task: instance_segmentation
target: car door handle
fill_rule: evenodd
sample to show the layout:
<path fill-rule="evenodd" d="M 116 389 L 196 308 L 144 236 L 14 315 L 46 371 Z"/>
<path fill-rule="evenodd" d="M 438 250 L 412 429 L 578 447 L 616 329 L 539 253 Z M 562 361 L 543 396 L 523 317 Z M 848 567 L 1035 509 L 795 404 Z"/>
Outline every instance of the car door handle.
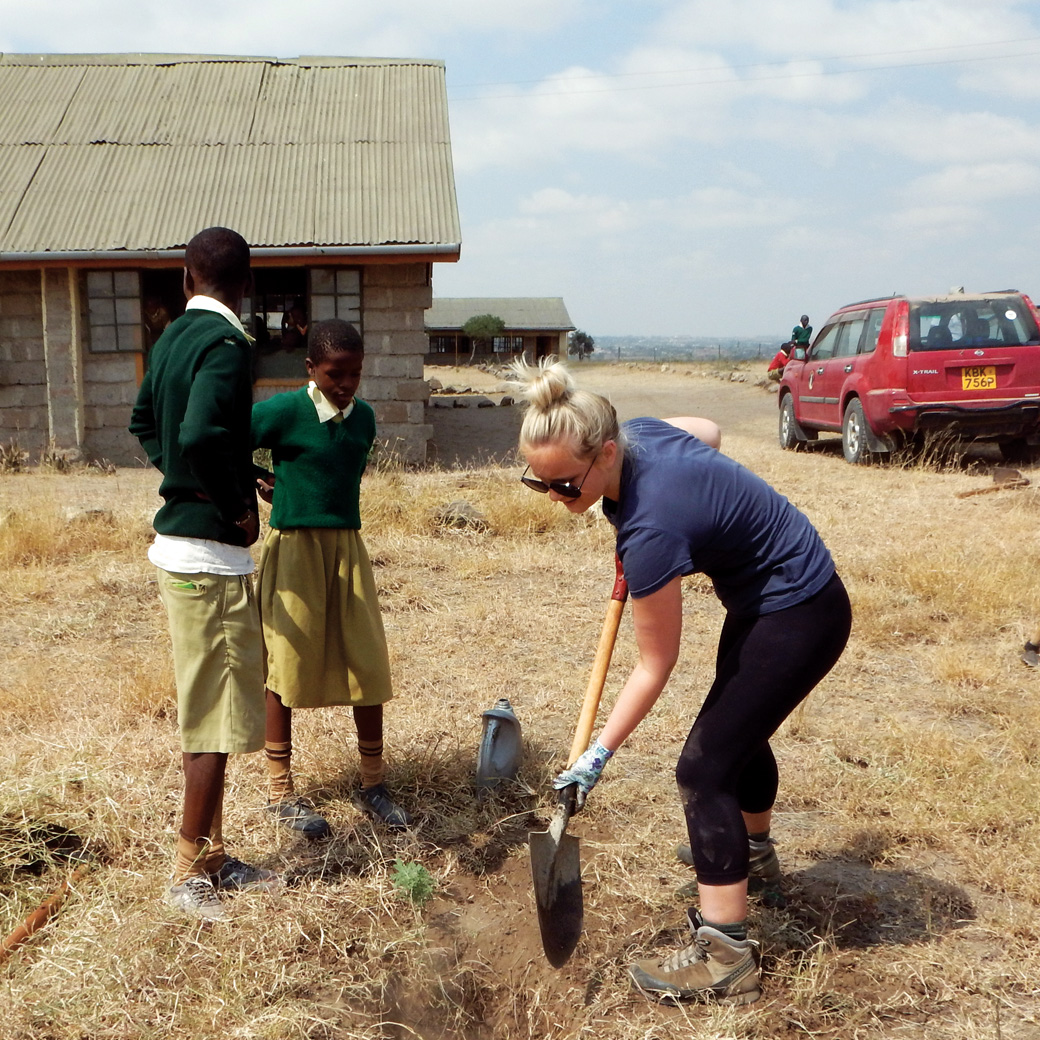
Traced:
<path fill-rule="evenodd" d="M 847 373 L 851 372 L 854 366 L 850 363 L 844 367 L 844 372 Z"/>

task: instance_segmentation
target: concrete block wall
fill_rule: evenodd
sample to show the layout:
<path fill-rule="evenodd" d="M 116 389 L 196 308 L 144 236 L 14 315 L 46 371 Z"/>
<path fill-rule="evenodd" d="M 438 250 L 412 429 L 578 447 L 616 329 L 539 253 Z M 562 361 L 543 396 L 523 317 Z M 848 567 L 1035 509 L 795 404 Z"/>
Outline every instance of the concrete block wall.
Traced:
<path fill-rule="evenodd" d="M 134 354 L 91 353 L 78 290 L 78 272 L 59 267 L 44 271 L 0 272 L 0 442 L 14 440 L 36 460 L 52 438 L 57 447 L 78 452 L 88 460 L 105 459 L 118 465 L 140 464 L 144 453 L 126 429 L 137 393 L 137 372 Z M 424 464 L 432 427 L 424 421 L 428 390 L 422 376 L 427 344 L 423 318 L 433 299 L 427 263 L 365 265 L 362 292 L 366 363 L 361 395 L 374 406 L 381 440 L 386 449 L 408 464 Z"/>
<path fill-rule="evenodd" d="M 131 465 L 148 462 L 138 441 L 130 435 L 127 429 L 132 408 L 137 396 L 137 370 L 134 356 L 123 354 L 92 354 L 86 351 L 83 356 L 84 438 L 84 450 L 89 459 L 105 459 L 118 465 Z"/>
<path fill-rule="evenodd" d="M 408 464 L 425 463 L 427 444 L 434 429 L 424 421 L 428 390 L 423 380 L 423 365 L 428 346 L 424 325 L 424 311 L 432 305 L 432 288 L 426 263 L 394 265 L 370 265 L 363 268 L 362 319 L 366 354 L 364 375 L 360 395 L 372 404 L 376 414 L 379 437 L 386 449 Z"/>
<path fill-rule="evenodd" d="M 49 428 L 40 271 L 0 271 L 0 442 L 6 444 L 13 439 L 36 459 L 47 446 Z"/>

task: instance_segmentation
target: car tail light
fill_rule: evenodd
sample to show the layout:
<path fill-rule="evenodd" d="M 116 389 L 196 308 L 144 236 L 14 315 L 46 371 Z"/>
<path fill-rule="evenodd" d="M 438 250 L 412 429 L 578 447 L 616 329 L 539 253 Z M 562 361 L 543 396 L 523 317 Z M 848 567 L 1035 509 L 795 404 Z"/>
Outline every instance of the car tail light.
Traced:
<path fill-rule="evenodd" d="M 892 356 L 906 358 L 908 351 L 908 306 L 903 302 L 897 309 L 894 322 L 892 337 Z"/>

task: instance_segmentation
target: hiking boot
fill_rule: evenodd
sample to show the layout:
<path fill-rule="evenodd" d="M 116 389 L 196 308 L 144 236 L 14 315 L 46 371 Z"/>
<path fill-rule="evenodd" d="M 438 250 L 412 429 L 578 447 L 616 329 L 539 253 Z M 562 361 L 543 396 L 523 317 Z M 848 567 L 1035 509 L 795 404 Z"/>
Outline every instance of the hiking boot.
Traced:
<path fill-rule="evenodd" d="M 190 876 L 179 883 L 171 885 L 168 891 L 168 904 L 190 915 L 208 921 L 222 921 L 228 918 L 210 875 L 200 874 Z"/>
<path fill-rule="evenodd" d="M 1027 641 L 1020 659 L 1028 666 L 1034 668 L 1040 665 L 1040 646 Z"/>
<path fill-rule="evenodd" d="M 316 811 L 310 801 L 301 797 L 294 797 L 265 806 L 265 811 L 274 817 L 277 822 L 287 828 L 302 834 L 309 839 L 317 840 L 327 837 L 331 831 L 328 821 Z"/>
<path fill-rule="evenodd" d="M 718 930 L 702 924 L 698 915 L 691 912 L 687 915 L 694 942 L 662 959 L 640 961 L 629 966 L 629 976 L 634 986 L 648 998 L 672 1003 L 684 1000 L 697 1000 L 739 1005 L 753 1003 L 761 996 L 757 943 L 748 939 L 736 940 Z"/>
<path fill-rule="evenodd" d="M 222 866 L 217 871 L 207 875 L 215 890 L 230 892 L 255 892 L 276 893 L 282 890 L 283 882 L 275 872 L 253 866 L 228 855 Z"/>
<path fill-rule="evenodd" d="M 749 862 L 748 871 L 749 881 L 754 880 L 762 882 L 774 882 L 779 880 L 781 873 L 779 862 L 773 846 L 775 842 L 772 837 L 760 842 L 749 839 Z M 676 847 L 676 856 L 680 861 L 689 866 L 694 866 L 691 846 L 682 844 Z"/>
<path fill-rule="evenodd" d="M 404 830 L 411 826 L 413 820 L 408 812 L 393 802 L 384 784 L 380 784 L 367 788 L 360 788 L 354 793 L 352 801 L 355 806 L 381 822 L 391 830 Z"/>

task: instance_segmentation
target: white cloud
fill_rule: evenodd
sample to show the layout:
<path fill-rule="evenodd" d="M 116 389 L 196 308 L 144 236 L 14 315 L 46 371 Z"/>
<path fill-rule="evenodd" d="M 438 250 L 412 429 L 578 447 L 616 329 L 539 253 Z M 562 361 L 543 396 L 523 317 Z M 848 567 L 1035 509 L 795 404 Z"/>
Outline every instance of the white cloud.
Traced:
<path fill-rule="evenodd" d="M 1033 50 L 1018 57 L 1009 57 L 970 67 L 960 76 L 959 83 L 962 89 L 1001 98 L 1005 103 L 1011 98 L 1016 102 L 1040 100 L 1040 44 L 1033 43 Z"/>
<path fill-rule="evenodd" d="M 303 54 L 333 54 L 359 56 L 414 56 L 436 58 L 446 42 L 459 34 L 512 33 L 531 35 L 559 30 L 581 11 L 583 0 L 527 0 L 523 5 L 497 0 L 352 0 L 348 5 L 334 0 L 299 0 L 289 6 L 279 0 L 231 0 L 215 5 L 207 0 L 180 0 L 176 4 L 158 0 L 32 0 L 0 0 L 0 50 L 38 49 L 49 52 L 130 51 L 253 54 L 287 57 Z"/>
<path fill-rule="evenodd" d="M 908 184 L 905 193 L 909 199 L 928 200 L 933 203 L 957 203 L 968 205 L 1007 200 L 1025 196 L 1034 197 L 1040 188 L 1040 166 L 1020 163 L 983 163 L 972 165 L 956 165 L 918 178 Z"/>
<path fill-rule="evenodd" d="M 1020 0 L 933 0 L 801 0 L 797 4 L 784 0 L 729 0 L 723 5 L 714 0 L 690 0 L 675 5 L 657 24 L 659 37 L 677 43 L 696 40 L 699 46 L 736 46 L 764 54 L 792 58 L 826 58 L 847 55 L 877 55 L 862 62 L 885 63 L 897 52 L 926 48 L 955 47 L 969 43 L 977 47 L 982 41 L 1014 39 L 1029 28 L 1028 5 Z"/>

